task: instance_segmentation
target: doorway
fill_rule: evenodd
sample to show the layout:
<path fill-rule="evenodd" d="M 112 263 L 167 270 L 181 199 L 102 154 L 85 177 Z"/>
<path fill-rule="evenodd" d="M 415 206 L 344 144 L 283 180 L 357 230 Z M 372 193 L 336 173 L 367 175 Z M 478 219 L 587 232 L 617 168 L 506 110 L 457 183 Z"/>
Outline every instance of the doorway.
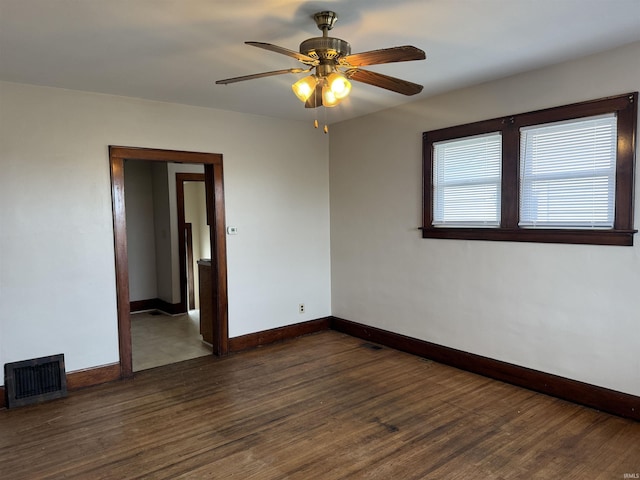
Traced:
<path fill-rule="evenodd" d="M 121 377 L 129 377 L 133 375 L 132 363 L 131 326 L 129 296 L 129 281 L 124 188 L 124 160 L 140 160 L 170 163 L 204 164 L 204 182 L 206 194 L 206 221 L 209 227 L 209 241 L 211 248 L 211 267 L 207 293 L 211 295 L 211 306 L 215 320 L 211 326 L 213 354 L 225 355 L 228 351 L 227 277 L 226 272 L 226 251 L 222 154 L 175 151 L 128 147 L 110 146 L 109 151 L 111 178 L 116 270 L 116 284 Z M 189 298 L 183 293 L 182 298 L 186 306 Z M 181 259 L 187 255 L 182 248 Z M 178 246 L 185 244 L 178 241 Z"/>
<path fill-rule="evenodd" d="M 206 220 L 206 188 L 204 174 L 177 172 L 176 177 L 176 190 L 177 218 L 179 241 L 179 261 L 181 304 L 183 311 L 194 310 L 200 302 L 198 261 L 211 260 L 211 245 L 209 239 L 209 227 Z M 201 206 L 205 207 L 203 212 Z"/>

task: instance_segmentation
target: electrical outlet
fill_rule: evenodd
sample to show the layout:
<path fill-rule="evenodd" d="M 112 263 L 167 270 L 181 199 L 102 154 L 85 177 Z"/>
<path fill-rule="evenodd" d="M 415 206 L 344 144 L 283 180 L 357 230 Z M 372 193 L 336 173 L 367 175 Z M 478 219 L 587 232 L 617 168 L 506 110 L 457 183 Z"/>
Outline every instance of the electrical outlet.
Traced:
<path fill-rule="evenodd" d="M 299 312 L 300 314 L 305 313 L 305 305 L 301 303 L 300 305 L 299 303 Z"/>

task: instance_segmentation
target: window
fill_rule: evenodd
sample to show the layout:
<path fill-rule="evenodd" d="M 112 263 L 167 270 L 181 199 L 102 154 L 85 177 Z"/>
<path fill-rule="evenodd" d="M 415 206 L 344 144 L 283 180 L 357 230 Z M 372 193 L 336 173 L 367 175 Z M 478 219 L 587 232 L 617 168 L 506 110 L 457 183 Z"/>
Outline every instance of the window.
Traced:
<path fill-rule="evenodd" d="M 433 225 L 443 226 L 454 225 L 479 226 L 499 226 L 500 220 L 501 136 L 499 132 L 486 135 L 482 135 L 434 143 L 433 178 L 433 192 L 434 206 Z"/>
<path fill-rule="evenodd" d="M 633 196 L 635 141 L 637 118 L 637 93 L 614 97 L 426 132 L 423 137 L 424 186 L 423 238 L 439 238 L 623 245 L 633 245 Z"/>
<path fill-rule="evenodd" d="M 520 213 L 519 226 L 536 228 L 541 227 L 561 228 L 565 227 L 586 228 L 613 228 L 617 131 L 616 115 L 608 115 L 535 126 L 520 129 Z"/>

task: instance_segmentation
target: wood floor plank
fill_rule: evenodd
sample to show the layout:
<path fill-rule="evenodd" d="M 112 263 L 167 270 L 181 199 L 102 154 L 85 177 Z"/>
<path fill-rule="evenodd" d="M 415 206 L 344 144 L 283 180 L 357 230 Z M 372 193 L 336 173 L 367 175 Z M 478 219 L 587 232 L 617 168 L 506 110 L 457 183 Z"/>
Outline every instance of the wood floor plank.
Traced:
<path fill-rule="evenodd" d="M 327 331 L 221 358 L 204 357 L 137 373 L 133 379 L 72 392 L 67 398 L 22 408 L 0 411 L 0 479 L 202 479 L 206 478 L 273 479 L 426 479 L 463 478 L 500 479 L 620 478 L 640 472 L 640 424 L 439 364 L 388 348 L 372 349 L 361 341 L 337 332 Z"/>

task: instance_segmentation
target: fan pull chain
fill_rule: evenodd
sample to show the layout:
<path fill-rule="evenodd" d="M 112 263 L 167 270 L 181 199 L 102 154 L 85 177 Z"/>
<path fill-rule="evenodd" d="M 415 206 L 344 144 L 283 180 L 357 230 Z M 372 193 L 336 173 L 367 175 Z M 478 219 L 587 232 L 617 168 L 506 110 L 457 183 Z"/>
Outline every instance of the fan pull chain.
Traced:
<path fill-rule="evenodd" d="M 326 134 L 329 132 L 329 128 L 327 124 L 325 124 L 323 128 L 324 133 Z M 319 127 L 319 123 L 317 119 L 315 119 L 314 122 L 314 128 L 318 129 Z"/>
<path fill-rule="evenodd" d="M 328 134 L 329 129 L 327 123 L 327 111 L 326 107 L 323 108 L 324 118 L 324 126 L 323 128 L 324 134 Z"/>

